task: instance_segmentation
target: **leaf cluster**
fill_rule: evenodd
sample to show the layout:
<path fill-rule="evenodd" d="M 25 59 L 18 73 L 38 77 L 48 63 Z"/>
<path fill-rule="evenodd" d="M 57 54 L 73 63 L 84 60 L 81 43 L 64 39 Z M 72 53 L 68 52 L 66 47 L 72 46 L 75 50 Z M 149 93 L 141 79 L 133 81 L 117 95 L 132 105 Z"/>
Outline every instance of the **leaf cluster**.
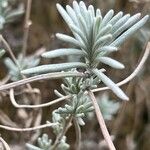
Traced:
<path fill-rule="evenodd" d="M 72 32 L 73 37 L 69 35 L 58 33 L 56 35 L 57 38 L 72 45 L 74 48 L 64 48 L 58 49 L 43 53 L 41 57 L 50 58 L 56 58 L 56 57 L 72 55 L 74 57 L 78 55 L 82 58 L 81 61 L 74 62 L 70 62 L 58 64 L 54 64 L 44 65 L 22 71 L 23 74 L 42 73 L 49 72 L 53 72 L 64 71 L 69 70 L 73 68 L 77 68 L 77 69 L 81 68 L 90 74 L 90 76 L 95 76 L 98 78 L 116 94 L 120 98 L 124 100 L 128 100 L 128 98 L 120 88 L 98 68 L 98 63 L 103 63 L 117 69 L 124 69 L 124 65 L 121 63 L 107 56 L 110 53 L 118 50 L 119 46 L 128 38 L 134 33 L 141 27 L 145 24 L 149 17 L 148 15 L 140 19 L 141 14 L 139 13 L 132 16 L 129 14 L 123 15 L 123 12 L 118 12 L 115 16 L 113 10 L 108 11 L 104 17 L 102 17 L 100 9 L 93 10 L 95 8 L 91 5 L 87 7 L 83 1 L 79 2 L 73 1 L 72 7 L 67 5 L 65 10 L 60 4 L 56 5 L 59 12 L 69 27 Z"/>
<path fill-rule="evenodd" d="M 24 9 L 23 4 L 21 4 L 17 7 L 19 8 L 13 9 L 12 7 L 9 1 L 10 0 L 0 0 L 0 31 L 2 28 L 3 30 L 4 24 L 9 23 L 15 20 L 16 18 L 24 13 Z"/>
<path fill-rule="evenodd" d="M 21 70 L 34 67 L 38 65 L 40 62 L 40 58 L 32 56 L 24 57 L 24 59 L 21 53 L 19 56 L 18 54 L 17 63 L 16 65 L 12 60 L 13 59 L 7 58 L 4 59 L 4 63 L 8 70 L 9 75 L 11 76 L 11 80 L 13 81 L 17 81 L 21 79 L 22 79 Z"/>

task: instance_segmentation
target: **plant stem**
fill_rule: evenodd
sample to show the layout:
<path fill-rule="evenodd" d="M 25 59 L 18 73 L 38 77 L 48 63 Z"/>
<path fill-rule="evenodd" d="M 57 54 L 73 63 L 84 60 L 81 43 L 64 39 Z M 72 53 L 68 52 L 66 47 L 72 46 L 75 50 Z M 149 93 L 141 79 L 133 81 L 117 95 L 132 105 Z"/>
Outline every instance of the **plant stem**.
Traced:
<path fill-rule="evenodd" d="M 107 144 L 110 150 L 116 150 L 116 149 L 112 141 L 109 133 L 107 128 L 103 117 L 99 106 L 95 97 L 92 91 L 90 90 L 89 89 L 88 93 L 92 101 L 93 105 L 94 106 L 96 115 L 101 129 L 102 133 Z"/>
<path fill-rule="evenodd" d="M 9 93 L 11 102 L 12 103 L 14 107 L 19 108 L 31 108 L 29 109 L 38 108 L 47 107 L 60 102 L 67 99 L 71 98 L 71 95 L 68 95 L 54 100 L 47 103 L 34 105 L 21 105 L 16 102 L 14 95 L 14 91 L 12 88 L 10 91 L 10 95 Z"/>
<path fill-rule="evenodd" d="M 3 43 L 6 48 L 6 50 L 10 55 L 10 56 L 14 62 L 17 66 L 19 69 L 20 67 L 14 54 L 11 48 L 8 43 L 1 34 L 0 36 L 0 39 Z"/>
<path fill-rule="evenodd" d="M 11 150 L 9 146 L 6 142 L 1 136 L 0 139 L 1 143 L 2 142 L 5 149 L 7 150 Z M 2 147 L 2 149 L 3 149 L 3 148 Z"/>
<path fill-rule="evenodd" d="M 51 149 L 52 150 L 57 150 L 57 148 L 61 140 L 66 133 L 70 127 L 72 120 L 73 116 L 71 114 L 70 116 L 66 122 L 62 131 L 57 137 Z"/>
<path fill-rule="evenodd" d="M 20 80 L 15 82 L 0 86 L 0 91 L 12 88 L 23 85 L 29 83 L 36 81 L 43 80 L 51 79 L 55 79 L 67 77 L 76 77 L 74 76 L 79 77 L 85 77 L 86 75 L 82 73 L 66 72 L 56 72 L 54 73 L 50 73 L 39 75 L 32 77 Z"/>
<path fill-rule="evenodd" d="M 20 132 L 27 132 L 41 129 L 49 127 L 56 125 L 56 123 L 47 123 L 45 124 L 33 127 L 27 128 L 16 128 L 3 125 L 0 125 L 0 128 L 11 131 Z"/>
<path fill-rule="evenodd" d="M 24 57 L 26 55 L 27 45 L 28 38 L 29 34 L 29 28 L 31 24 L 30 18 L 31 8 L 32 0 L 27 0 L 27 4 L 25 18 L 24 29 L 23 42 L 22 53 Z"/>
<path fill-rule="evenodd" d="M 79 124 L 75 118 L 73 120 L 75 126 L 76 138 L 76 150 L 80 150 L 81 146 L 81 129 L 79 125 Z"/>

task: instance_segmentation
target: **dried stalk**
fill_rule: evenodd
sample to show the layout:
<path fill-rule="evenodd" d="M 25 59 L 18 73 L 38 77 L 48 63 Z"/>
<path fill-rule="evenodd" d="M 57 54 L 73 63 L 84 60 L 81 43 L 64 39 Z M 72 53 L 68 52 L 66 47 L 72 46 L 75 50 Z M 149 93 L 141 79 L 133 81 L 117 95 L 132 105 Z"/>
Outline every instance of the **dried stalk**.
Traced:
<path fill-rule="evenodd" d="M 36 105 L 21 105 L 17 104 L 14 96 L 14 91 L 12 88 L 10 91 L 10 99 L 14 107 L 19 108 L 38 108 L 47 107 L 62 101 L 68 99 L 72 97 L 69 95 L 56 99 L 47 103 Z"/>
<path fill-rule="evenodd" d="M 35 127 L 25 128 L 16 128 L 2 125 L 0 125 L 0 128 L 11 131 L 22 132 L 27 132 L 41 129 L 49 127 L 56 125 L 58 124 L 56 123 L 46 123 L 48 124 L 40 125 Z"/>
<path fill-rule="evenodd" d="M 0 138 L 1 143 L 2 142 L 5 149 L 6 150 L 11 150 L 9 146 L 5 140 L 1 137 Z"/>
<path fill-rule="evenodd" d="M 28 38 L 29 34 L 29 30 L 31 23 L 30 16 L 31 10 L 32 0 L 27 0 L 27 5 L 25 17 L 24 32 L 23 40 L 23 44 L 22 51 L 24 57 L 26 55 L 27 45 Z"/>
<path fill-rule="evenodd" d="M 76 150 L 80 150 L 81 148 L 81 129 L 79 125 L 79 124 L 75 118 L 73 120 L 75 128 L 76 136 L 76 146 L 75 144 L 76 148 L 75 146 Z"/>
<path fill-rule="evenodd" d="M 89 90 L 88 93 L 92 101 L 95 111 L 99 124 L 103 135 L 106 142 L 110 150 L 116 150 L 116 149 L 111 139 L 111 137 L 108 131 L 103 117 L 99 106 L 95 97 L 92 91 Z"/>

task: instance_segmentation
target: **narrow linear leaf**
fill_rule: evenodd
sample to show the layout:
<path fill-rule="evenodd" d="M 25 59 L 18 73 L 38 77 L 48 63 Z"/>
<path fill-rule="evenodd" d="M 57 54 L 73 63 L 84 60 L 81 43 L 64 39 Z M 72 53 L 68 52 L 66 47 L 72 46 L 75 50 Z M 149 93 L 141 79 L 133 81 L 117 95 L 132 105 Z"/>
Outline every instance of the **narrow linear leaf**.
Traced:
<path fill-rule="evenodd" d="M 120 19 L 113 25 L 112 32 L 113 34 L 117 29 L 118 31 L 118 28 L 123 25 L 124 25 L 125 21 L 126 23 L 127 21 L 130 17 L 130 14 L 127 14 Z"/>
<path fill-rule="evenodd" d="M 42 150 L 42 149 L 28 143 L 26 145 L 27 149 L 32 150 Z"/>
<path fill-rule="evenodd" d="M 77 2 L 78 1 L 73 1 L 73 8 L 76 14 L 76 15 L 81 13 L 80 10 L 80 8 Z"/>
<path fill-rule="evenodd" d="M 80 26 L 81 26 L 84 33 L 87 38 L 89 35 L 89 31 L 90 31 L 88 27 L 87 28 L 87 24 L 83 16 L 79 14 L 77 15 L 79 20 Z"/>
<path fill-rule="evenodd" d="M 108 11 L 108 12 L 104 17 L 101 24 L 101 28 L 105 26 L 110 20 L 113 16 L 114 15 L 114 11 L 112 10 Z"/>
<path fill-rule="evenodd" d="M 84 42 L 85 43 L 87 44 L 88 42 L 86 37 L 82 31 L 81 30 L 81 29 L 72 24 L 69 25 L 73 33 L 78 35 Z"/>
<path fill-rule="evenodd" d="M 1 49 L 0 52 L 0 58 L 5 54 L 5 50 Z"/>
<path fill-rule="evenodd" d="M 112 27 L 112 26 L 113 25 L 109 24 L 107 25 L 99 31 L 97 35 L 96 40 L 100 38 L 102 36 L 107 34 L 111 31 Z"/>
<path fill-rule="evenodd" d="M 92 70 L 94 74 L 100 78 L 101 81 L 102 79 L 102 82 L 108 86 L 118 97 L 124 100 L 129 100 L 129 99 L 121 89 L 110 79 L 104 74 L 100 71 L 98 69 L 94 69 Z"/>
<path fill-rule="evenodd" d="M 43 65 L 36 67 L 28 69 L 21 71 L 22 74 L 30 74 L 37 73 L 41 74 L 39 73 L 54 72 L 61 71 L 63 70 L 75 68 L 86 68 L 86 64 L 78 62 L 71 62 L 69 63 L 54 64 L 47 65 Z"/>
<path fill-rule="evenodd" d="M 112 24 L 113 25 L 123 16 L 123 12 L 120 12 L 116 14 L 108 23 L 108 24 Z"/>
<path fill-rule="evenodd" d="M 102 18 L 100 17 L 96 17 L 94 21 L 93 32 L 93 38 L 96 38 L 97 34 L 99 30 L 100 25 Z"/>
<path fill-rule="evenodd" d="M 141 14 L 139 13 L 129 18 L 127 22 L 122 26 L 113 34 L 113 38 L 115 38 L 119 35 L 124 31 L 136 23 L 140 18 Z"/>
<path fill-rule="evenodd" d="M 68 5 L 67 4 L 66 9 L 69 15 L 72 19 L 74 23 L 74 24 L 79 25 L 79 24 L 76 14 L 72 8 Z"/>
<path fill-rule="evenodd" d="M 95 16 L 95 11 L 93 6 L 91 4 L 88 8 L 89 14 L 90 12 L 91 18 L 93 18 L 94 20 Z"/>
<path fill-rule="evenodd" d="M 65 10 L 61 5 L 57 3 L 56 5 L 57 9 L 67 24 L 69 23 L 73 23 L 72 19 L 70 17 Z"/>
<path fill-rule="evenodd" d="M 123 43 L 126 39 L 132 35 L 140 28 L 146 23 L 149 17 L 149 15 L 147 15 L 144 17 L 138 22 L 130 28 L 119 37 L 110 45 L 113 46 L 117 46 L 117 47 Z"/>
<path fill-rule="evenodd" d="M 10 58 L 5 58 L 4 61 L 4 63 L 9 70 L 14 70 L 12 71 L 17 72 L 19 69 L 18 68 Z"/>
<path fill-rule="evenodd" d="M 82 1 L 80 1 L 79 4 L 80 10 L 83 17 L 86 23 L 88 23 L 88 13 L 85 3 Z"/>
<path fill-rule="evenodd" d="M 94 44 L 93 49 L 95 49 L 99 47 L 102 43 L 106 43 L 106 42 L 111 40 L 112 39 L 112 35 L 110 34 L 106 34 L 108 35 L 105 35 L 98 39 Z"/>
<path fill-rule="evenodd" d="M 84 55 L 83 51 L 79 50 L 80 49 L 66 48 L 61 48 L 63 49 L 58 49 L 43 53 L 41 56 L 47 58 L 52 58 L 64 56 L 71 55 L 77 55 L 84 56 Z"/>
<path fill-rule="evenodd" d="M 64 34 L 58 33 L 56 35 L 57 38 L 65 42 L 67 42 L 74 45 L 74 46 L 81 47 L 83 46 L 78 42 L 80 41 L 78 41 L 74 38 L 70 36 Z"/>
<path fill-rule="evenodd" d="M 101 12 L 100 9 L 97 9 L 96 12 L 96 17 L 101 17 L 102 18 Z"/>
<path fill-rule="evenodd" d="M 97 60 L 103 63 L 112 67 L 113 68 L 120 69 L 124 69 L 125 67 L 123 64 L 111 58 L 107 57 L 101 57 L 97 58 Z"/>
<path fill-rule="evenodd" d="M 99 51 L 112 52 L 117 51 L 119 49 L 117 47 L 111 46 L 104 46 L 102 47 L 101 47 L 97 50 Z"/>

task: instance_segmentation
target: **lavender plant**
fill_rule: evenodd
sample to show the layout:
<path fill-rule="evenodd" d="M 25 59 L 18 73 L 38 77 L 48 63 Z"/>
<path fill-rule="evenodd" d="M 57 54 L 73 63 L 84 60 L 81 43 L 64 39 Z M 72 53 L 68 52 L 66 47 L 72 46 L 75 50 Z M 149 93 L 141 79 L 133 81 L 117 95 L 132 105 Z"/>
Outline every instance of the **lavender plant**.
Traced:
<path fill-rule="evenodd" d="M 50 79 L 63 78 L 63 83 L 61 86 L 63 93 L 56 90 L 54 92 L 59 98 L 55 101 L 61 100 L 67 96 L 65 105 L 53 111 L 52 116 L 52 122 L 54 123 L 52 127 L 56 137 L 54 141 L 44 134 L 41 138 L 38 139 L 38 147 L 28 144 L 27 147 L 30 150 L 56 150 L 69 149 L 69 146 L 66 142 L 66 137 L 65 135 L 70 126 L 74 123 L 77 137 L 76 144 L 77 149 L 80 149 L 81 133 L 80 126 L 86 125 L 83 118 L 95 109 L 96 115 L 109 149 L 116 150 L 112 142 L 101 113 L 100 109 L 111 106 L 111 107 L 115 106 L 115 109 L 106 114 L 106 118 L 111 120 L 111 115 L 116 112 L 119 106 L 118 104 L 111 103 L 107 100 L 101 102 L 100 107 L 97 102 L 92 91 L 97 89 L 102 82 L 116 94 L 120 99 L 125 100 L 129 99 L 123 91 L 110 78 L 105 75 L 106 70 L 103 68 L 99 68 L 99 64 L 105 64 L 116 69 L 124 69 L 124 65 L 118 61 L 108 56 L 110 53 L 117 52 L 120 48 L 121 44 L 146 23 L 149 17 L 148 15 L 140 19 L 141 15 L 140 13 L 130 16 L 130 14 L 123 15 L 123 12 L 120 12 L 115 15 L 113 10 L 110 10 L 103 18 L 100 9 L 96 9 L 91 5 L 87 7 L 83 1 L 79 2 L 73 1 L 72 7 L 67 5 L 65 10 L 60 4 L 56 5 L 59 12 L 70 29 L 73 36 L 60 33 L 56 33 L 56 38 L 73 46 L 69 48 L 62 48 L 43 53 L 42 57 L 51 59 L 63 56 L 72 56 L 77 60 L 74 62 L 67 62 L 56 64 L 40 65 L 42 66 L 33 67 L 34 66 L 38 65 L 39 59 L 33 61 L 34 65 L 32 66 L 25 61 L 23 61 L 21 68 L 9 65 L 14 65 L 9 59 L 5 59 L 5 63 L 9 69 L 13 77 L 17 74 L 19 69 L 19 76 L 20 72 L 25 75 L 42 74 L 35 76 L 37 79 L 49 77 Z M 34 77 L 30 77 L 29 81 L 36 81 Z M 17 81 L 16 85 L 22 85 L 21 81 Z M 15 83 L 8 86 L 10 88 L 15 87 Z M 27 78 L 23 83 L 29 83 Z M 12 78 L 14 81 L 21 78 Z M 21 62 L 16 60 L 16 65 Z M 26 70 L 21 71 L 22 69 Z"/>
<path fill-rule="evenodd" d="M 65 10 L 61 5 L 57 4 L 57 8 L 59 12 L 73 33 L 74 37 L 68 35 L 57 33 L 56 36 L 59 39 L 65 42 L 72 44 L 75 48 L 63 48 L 43 53 L 41 57 L 50 58 L 54 58 L 62 56 L 71 55 L 78 55 L 85 59 L 81 62 L 72 62 L 57 64 L 44 65 L 22 71 L 23 74 L 41 73 L 52 72 L 60 71 L 75 68 L 80 68 L 85 69 L 84 73 L 85 72 L 90 76 L 94 75 L 104 82 L 120 99 L 128 100 L 128 98 L 120 88 L 100 70 L 98 68 L 98 63 L 103 63 L 117 69 L 123 69 L 124 65 L 117 61 L 107 56 L 110 53 L 118 50 L 120 45 L 141 27 L 145 24 L 149 17 L 148 15 L 144 17 L 140 20 L 141 13 L 131 16 L 128 14 L 123 16 L 123 12 L 120 12 L 114 16 L 114 11 L 110 10 L 102 19 L 101 11 L 98 9 L 95 11 L 92 5 L 87 8 L 82 0 L 79 4 L 75 1 L 73 3 L 73 8 L 67 5 Z"/>
<path fill-rule="evenodd" d="M 29 74 L 38 74 L 63 71 L 68 72 L 73 72 L 74 68 L 76 72 L 81 72 L 86 75 L 83 77 L 68 77 L 64 79 L 64 84 L 61 85 L 65 95 L 71 95 L 71 97 L 65 105 L 64 108 L 60 107 L 55 111 L 65 119 L 72 116 L 78 125 L 84 125 L 83 117 L 94 109 L 90 100 L 91 97 L 85 92 L 90 90 L 97 88 L 101 80 L 107 86 L 120 98 L 124 100 L 128 100 L 129 99 L 123 91 L 108 77 L 104 73 L 106 70 L 102 68 L 99 70 L 99 64 L 102 63 L 116 69 L 124 69 L 124 65 L 116 60 L 115 60 L 107 56 L 111 53 L 118 51 L 121 44 L 140 28 L 145 24 L 149 17 L 150 16 L 146 16 L 140 19 L 141 14 L 140 13 L 130 16 L 129 14 L 123 15 L 123 12 L 120 12 L 115 15 L 113 10 L 110 10 L 103 18 L 99 9 L 94 10 L 93 6 L 86 7 L 85 3 L 81 1 L 82 2 L 77 3 L 76 1 L 73 1 L 73 7 L 66 5 L 66 10 L 59 4 L 56 5 L 59 12 L 71 30 L 74 37 L 67 35 L 59 33 L 56 34 L 56 37 L 64 42 L 73 45 L 73 48 L 63 48 L 49 51 L 42 54 L 42 57 L 47 58 L 56 58 L 62 56 L 79 56 L 81 59 L 74 62 L 69 62 L 57 64 L 53 64 L 45 65 L 40 66 L 29 69 L 23 70 L 22 73 L 26 75 Z M 63 97 L 64 95 L 55 90 L 56 96 Z M 112 149 L 116 149 L 110 143 L 109 148 Z"/>

